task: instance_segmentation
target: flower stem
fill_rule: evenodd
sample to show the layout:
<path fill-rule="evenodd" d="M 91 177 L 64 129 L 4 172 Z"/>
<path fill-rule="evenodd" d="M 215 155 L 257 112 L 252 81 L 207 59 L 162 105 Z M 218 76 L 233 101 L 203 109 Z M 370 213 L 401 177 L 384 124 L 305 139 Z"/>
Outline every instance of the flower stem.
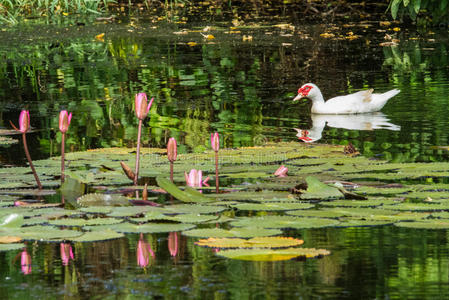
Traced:
<path fill-rule="evenodd" d="M 173 162 L 170 162 L 170 181 L 173 182 L 173 170 L 174 172 L 173 168 L 174 166 Z"/>
<path fill-rule="evenodd" d="M 215 151 L 215 178 L 216 184 L 215 182 L 216 188 L 216 192 L 218 195 L 219 191 L 219 184 L 218 167 L 218 151 Z"/>
<path fill-rule="evenodd" d="M 35 178 L 36 182 L 38 186 L 39 190 L 42 190 L 42 186 L 37 174 L 34 167 L 32 163 L 31 157 L 27 146 L 26 133 L 22 133 L 23 142 L 25 153 L 31 169 Z"/>
<path fill-rule="evenodd" d="M 136 155 L 135 171 L 134 184 L 135 185 L 137 185 L 139 172 L 140 156 L 140 147 L 141 139 L 142 125 L 142 121 L 143 120 L 139 119 L 138 131 Z"/>
<path fill-rule="evenodd" d="M 61 184 L 64 183 L 65 177 L 64 170 L 65 172 L 65 133 L 62 133 L 61 150 Z"/>

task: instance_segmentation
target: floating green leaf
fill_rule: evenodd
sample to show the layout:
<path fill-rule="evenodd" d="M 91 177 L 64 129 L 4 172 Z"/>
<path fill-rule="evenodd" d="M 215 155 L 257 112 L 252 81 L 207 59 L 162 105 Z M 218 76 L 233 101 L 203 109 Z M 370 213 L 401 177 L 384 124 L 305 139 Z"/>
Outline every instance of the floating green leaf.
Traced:
<path fill-rule="evenodd" d="M 248 238 L 252 237 L 263 236 L 271 236 L 278 235 L 282 234 L 282 231 L 278 229 L 270 229 L 254 227 L 253 228 L 249 227 L 243 227 L 241 228 L 233 228 L 229 230 L 218 228 L 210 228 L 194 229 L 182 232 L 182 234 L 187 236 L 194 237 L 200 237 L 204 238 L 213 237 L 217 238 L 232 237 Z"/>
<path fill-rule="evenodd" d="M 285 211 L 290 210 L 307 209 L 312 208 L 316 205 L 308 203 L 303 203 L 295 202 L 297 203 L 275 202 L 265 202 L 263 203 L 242 203 L 234 205 L 231 205 L 231 207 L 241 210 L 250 210 L 273 211 Z"/>
<path fill-rule="evenodd" d="M 217 255 L 232 259 L 251 261 L 279 261 L 292 259 L 297 257 L 315 258 L 320 257 L 331 254 L 328 250 L 323 249 L 305 248 L 298 248 L 276 249 L 259 249 L 240 249 L 222 250 L 216 253 Z"/>
<path fill-rule="evenodd" d="M 124 237 L 124 234 L 111 230 L 99 230 L 97 231 L 87 232 L 82 235 L 81 236 L 70 239 L 71 241 L 76 242 L 88 242 L 103 241 L 121 238 Z"/>
<path fill-rule="evenodd" d="M 410 222 L 399 222 L 394 224 L 395 226 L 400 227 L 412 228 L 421 229 L 449 229 L 449 220 L 442 219 L 433 219 L 429 220 L 426 220 Z"/>
<path fill-rule="evenodd" d="M 14 250 L 18 250 L 24 248 L 25 246 L 25 244 L 21 243 L 15 243 L 11 244 L 0 244 L 0 252 L 10 251 Z"/>
<path fill-rule="evenodd" d="M 77 201 L 79 205 L 87 207 L 92 206 L 129 206 L 130 204 L 128 198 L 121 195 L 111 194 L 107 194 L 91 193 L 78 198 Z"/>
<path fill-rule="evenodd" d="M 123 222 L 123 220 L 121 219 L 109 218 L 94 218 L 90 219 L 76 218 L 64 218 L 62 219 L 52 220 L 48 221 L 49 224 L 57 226 L 71 226 L 78 227 L 94 225 L 106 225 L 117 224 Z"/>
<path fill-rule="evenodd" d="M 230 223 L 232 226 L 241 227 L 251 227 L 274 228 L 291 228 L 295 229 L 310 228 L 317 228 L 335 226 L 339 224 L 339 221 L 333 219 L 319 218 L 315 218 L 311 217 L 307 218 L 303 218 L 291 216 L 265 216 L 261 217 L 246 217 L 238 218 Z"/>
<path fill-rule="evenodd" d="M 337 188 L 329 186 L 319 181 L 316 177 L 308 176 L 306 178 L 307 188 L 306 192 L 301 194 L 300 197 L 302 199 L 318 199 L 325 200 L 338 199 L 343 198 L 343 195 Z"/>
<path fill-rule="evenodd" d="M 191 229 L 195 227 L 195 225 L 189 224 L 184 224 L 162 223 L 148 223 L 139 225 L 125 222 L 118 224 L 112 225 L 86 226 L 82 229 L 95 231 L 108 229 L 124 233 L 154 233 L 171 232 L 182 231 Z"/>
<path fill-rule="evenodd" d="M 159 186 L 162 188 L 174 197 L 181 201 L 186 202 L 200 203 L 207 202 L 211 202 L 215 200 L 213 199 L 212 199 L 203 195 L 203 194 L 198 192 L 191 189 L 185 188 L 189 191 L 188 192 L 184 192 L 181 190 L 169 180 L 161 177 L 157 177 L 156 180 Z"/>
<path fill-rule="evenodd" d="M 217 248 L 284 248 L 296 246 L 303 244 L 305 242 L 302 240 L 290 237 L 255 237 L 250 239 L 232 238 L 214 238 L 202 239 L 194 243 L 199 246 Z"/>

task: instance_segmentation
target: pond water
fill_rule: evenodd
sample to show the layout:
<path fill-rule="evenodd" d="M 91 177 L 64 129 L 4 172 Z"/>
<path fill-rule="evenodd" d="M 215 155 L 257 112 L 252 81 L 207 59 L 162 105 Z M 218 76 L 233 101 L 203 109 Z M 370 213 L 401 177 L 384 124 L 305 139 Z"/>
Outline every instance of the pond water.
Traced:
<path fill-rule="evenodd" d="M 433 147 L 449 145 L 448 121 L 449 81 L 448 55 L 449 37 L 447 30 L 427 33 L 371 23 L 351 24 L 337 29 L 332 26 L 276 26 L 269 24 L 234 29 L 221 23 L 204 32 L 205 25 L 195 27 L 134 20 L 122 23 L 60 26 L 38 25 L 0 30 L 0 124 L 6 129 L 10 128 L 9 119 L 16 123 L 21 109 L 29 108 L 34 131 L 29 136 L 33 159 L 59 155 L 58 112 L 63 108 L 73 112 L 66 148 L 69 152 L 94 148 L 135 146 L 137 123 L 133 110 L 134 94 L 143 91 L 156 98 L 145 124 L 143 140 L 146 146 L 164 148 L 169 137 L 177 137 L 180 152 L 201 152 L 209 147 L 210 132 L 219 131 L 225 147 L 255 146 L 270 141 L 298 141 L 294 127 L 317 134 L 319 143 L 342 144 L 352 143 L 362 154 L 399 162 L 447 161 L 447 150 Z M 0 295 L 5 299 L 110 299 L 114 298 L 225 299 L 323 299 L 433 299 L 449 297 L 449 248 L 447 230 L 419 230 L 384 226 L 298 230 L 287 230 L 288 236 L 305 238 L 305 246 L 330 250 L 332 254 L 321 259 L 274 262 L 249 262 L 217 257 L 212 249 L 196 247 L 193 240 L 178 233 L 132 235 L 114 241 L 71 245 L 74 259 L 61 254 L 61 245 L 56 243 L 29 243 L 25 249 L 31 258 L 31 271 L 21 268 L 21 251 L 0 252 Z M 311 116 L 308 102 L 292 103 L 298 87 L 307 82 L 315 82 L 327 97 L 373 88 L 380 92 L 396 88 L 402 91 L 386 105 L 381 114 L 367 120 L 319 118 Z M 20 143 L 1 147 L 2 166 L 25 165 Z M 148 263 L 139 264 L 136 256 L 140 237 L 153 248 Z M 362 123 L 369 129 L 379 119 L 390 123 L 387 128 L 372 130 L 356 130 L 352 125 Z M 399 39 L 398 45 L 383 45 L 386 35 Z M 334 124 L 349 123 L 348 129 Z"/>

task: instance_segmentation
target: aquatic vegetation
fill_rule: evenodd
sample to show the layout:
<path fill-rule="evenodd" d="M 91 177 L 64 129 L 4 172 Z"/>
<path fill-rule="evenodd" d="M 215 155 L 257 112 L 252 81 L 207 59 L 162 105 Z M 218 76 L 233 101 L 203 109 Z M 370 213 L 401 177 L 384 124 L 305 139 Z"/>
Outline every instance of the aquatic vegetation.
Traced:
<path fill-rule="evenodd" d="M 139 121 L 138 126 L 137 144 L 136 153 L 135 167 L 134 178 L 134 185 L 137 185 L 139 175 L 140 161 L 140 147 L 141 143 L 142 125 L 143 120 L 147 117 L 148 114 L 154 99 L 153 97 L 148 103 L 147 96 L 145 93 L 139 93 L 135 95 L 135 114 Z"/>
<path fill-rule="evenodd" d="M 68 130 L 68 128 L 70 124 L 72 116 L 72 113 L 68 113 L 65 109 L 60 112 L 59 119 L 59 129 L 62 134 L 61 147 L 61 183 L 64 183 L 65 173 L 64 175 L 65 165 L 65 135 Z"/>
<path fill-rule="evenodd" d="M 215 238 L 201 239 L 194 243 L 199 246 L 217 248 L 284 248 L 297 246 L 301 245 L 305 242 L 299 239 L 288 237 L 255 237 L 250 239 L 232 238 Z"/>
<path fill-rule="evenodd" d="M 217 255 L 233 259 L 252 261 L 276 261 L 289 260 L 298 257 L 311 258 L 315 258 L 320 257 L 331 254 L 330 251 L 324 249 L 306 248 L 298 248 L 276 249 L 263 249 L 256 248 L 252 249 L 239 249 L 223 250 L 218 252 Z"/>
<path fill-rule="evenodd" d="M 176 162 L 177 154 L 177 143 L 175 138 L 171 137 L 168 142 L 167 145 L 167 157 L 170 163 L 170 179 L 173 183 L 173 167 L 175 160 Z"/>
<path fill-rule="evenodd" d="M 211 146 L 215 154 L 215 178 L 216 192 L 218 195 L 219 191 L 219 180 L 218 161 L 218 154 L 220 146 L 220 141 L 218 132 L 214 132 L 216 133 L 211 134 L 211 141 L 210 139 Z"/>
<path fill-rule="evenodd" d="M 29 164 L 34 176 L 34 177 L 40 191 L 42 188 L 42 186 L 31 159 L 27 144 L 26 135 L 30 128 L 30 118 L 29 111 L 27 110 L 22 110 L 20 115 L 19 118 L 19 128 L 21 129 L 17 129 L 12 122 L 10 122 L 14 129 L 22 133 L 22 137 L 24 150 Z"/>

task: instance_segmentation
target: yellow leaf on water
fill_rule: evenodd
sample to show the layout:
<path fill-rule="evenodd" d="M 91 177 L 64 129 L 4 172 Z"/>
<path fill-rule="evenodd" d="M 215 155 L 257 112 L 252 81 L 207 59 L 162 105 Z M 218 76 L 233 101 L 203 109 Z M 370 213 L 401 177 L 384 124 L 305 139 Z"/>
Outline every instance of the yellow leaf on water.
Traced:
<path fill-rule="evenodd" d="M 197 43 L 195 42 L 189 42 L 186 44 L 192 47 L 197 45 Z"/>
<path fill-rule="evenodd" d="M 3 236 L 1 237 L 0 238 L 0 244 L 3 244 L 16 243 L 20 242 L 22 239 L 21 237 L 9 236 Z"/>
<path fill-rule="evenodd" d="M 68 16 L 70 14 L 66 12 L 61 13 L 65 16 Z"/>

